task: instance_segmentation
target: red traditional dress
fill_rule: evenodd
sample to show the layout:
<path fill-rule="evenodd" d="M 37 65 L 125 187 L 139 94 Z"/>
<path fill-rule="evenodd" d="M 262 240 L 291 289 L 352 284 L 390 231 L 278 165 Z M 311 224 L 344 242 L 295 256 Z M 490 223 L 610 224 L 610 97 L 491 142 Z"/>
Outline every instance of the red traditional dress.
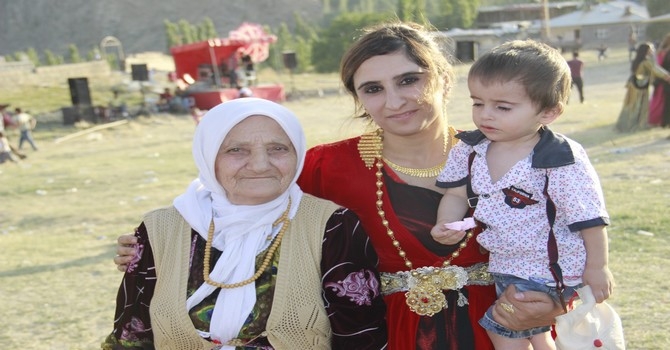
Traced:
<path fill-rule="evenodd" d="M 377 209 L 377 166 L 368 168 L 359 154 L 358 145 L 360 136 L 330 144 L 316 146 L 308 151 L 303 171 L 298 183 L 304 192 L 335 202 L 354 211 L 358 215 L 378 254 L 380 261 L 378 268 L 381 273 L 395 273 L 409 270 L 393 245 Z M 460 290 L 443 290 L 448 306 L 432 316 L 421 316 L 410 309 L 406 302 L 405 292 L 396 292 L 385 296 L 389 336 L 388 341 L 390 350 L 425 349 L 480 350 L 493 349 L 485 330 L 479 326 L 478 321 L 495 299 L 495 291 L 493 285 L 473 285 L 469 283 Z M 389 227 L 415 269 L 426 266 L 440 267 L 445 259 L 450 258 L 459 245 L 445 246 L 433 241 L 429 231 L 436 222 L 437 210 L 442 194 L 425 188 L 409 185 L 402 181 L 386 164 L 383 169 L 382 206 Z M 465 248 L 451 261 L 451 265 L 467 267 L 488 261 L 488 255 L 482 253 L 473 236 Z"/>

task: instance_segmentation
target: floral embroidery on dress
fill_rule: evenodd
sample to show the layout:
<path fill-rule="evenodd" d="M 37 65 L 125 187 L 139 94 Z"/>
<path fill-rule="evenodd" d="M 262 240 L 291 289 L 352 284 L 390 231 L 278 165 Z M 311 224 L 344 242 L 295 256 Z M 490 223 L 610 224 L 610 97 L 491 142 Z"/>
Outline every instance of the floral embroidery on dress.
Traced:
<path fill-rule="evenodd" d="M 145 246 L 144 242 L 145 238 L 140 232 L 139 227 L 135 229 L 134 235 L 137 239 L 137 243 L 132 246 L 135 250 L 135 254 L 132 259 L 128 264 L 126 271 L 126 273 L 132 273 L 137 269 L 138 265 L 142 258 Z"/>
<path fill-rule="evenodd" d="M 325 286 L 330 288 L 337 293 L 337 296 L 342 297 L 348 297 L 350 301 L 354 302 L 358 305 L 371 305 L 371 299 L 379 295 L 379 282 L 375 277 L 374 273 L 368 270 L 362 270 L 360 271 L 350 273 L 343 281 L 325 283 Z"/>
<path fill-rule="evenodd" d="M 132 260 L 128 263 L 128 266 L 126 272 L 131 273 L 137 268 L 138 264 L 142 257 L 144 249 L 144 245 L 139 243 L 134 245 L 133 245 L 135 249 L 136 253 Z"/>
<path fill-rule="evenodd" d="M 119 340 L 126 341 L 131 341 L 135 342 L 141 340 L 135 335 L 146 331 L 144 323 L 140 319 L 136 317 L 132 317 L 130 321 L 124 325 L 121 336 L 120 335 Z"/>

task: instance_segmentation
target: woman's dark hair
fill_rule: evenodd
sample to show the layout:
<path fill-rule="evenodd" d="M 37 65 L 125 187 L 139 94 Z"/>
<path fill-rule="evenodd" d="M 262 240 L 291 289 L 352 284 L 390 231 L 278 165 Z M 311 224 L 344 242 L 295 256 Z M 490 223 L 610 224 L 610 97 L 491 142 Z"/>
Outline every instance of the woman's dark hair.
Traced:
<path fill-rule="evenodd" d="M 366 113 L 362 112 L 354 84 L 354 75 L 362 63 L 371 57 L 402 52 L 412 61 L 430 73 L 430 83 L 425 94 L 427 96 L 438 88 L 438 84 L 442 84 L 447 92 L 455 82 L 455 78 L 452 66 L 436 38 L 434 33 L 419 24 L 408 22 L 392 21 L 375 25 L 364 29 L 364 35 L 357 40 L 347 51 L 342 58 L 340 68 L 340 77 L 345 88 L 352 96 L 360 113 L 359 117 L 368 117 Z"/>
<path fill-rule="evenodd" d="M 631 68 L 632 74 L 636 74 L 635 73 L 639 65 L 646 59 L 650 49 L 652 48 L 651 43 L 645 42 L 646 43 L 641 43 L 638 47 L 636 51 L 636 55 L 631 64 Z"/>

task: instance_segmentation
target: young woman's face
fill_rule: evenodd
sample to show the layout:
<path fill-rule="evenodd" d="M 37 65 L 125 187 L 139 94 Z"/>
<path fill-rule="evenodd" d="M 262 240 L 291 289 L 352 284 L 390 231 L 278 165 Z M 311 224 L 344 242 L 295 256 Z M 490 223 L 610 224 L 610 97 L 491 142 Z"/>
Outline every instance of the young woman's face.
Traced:
<path fill-rule="evenodd" d="M 443 104 L 441 97 L 445 92 L 442 86 L 431 96 L 425 96 L 425 90 L 429 87 L 430 73 L 426 71 L 408 58 L 402 51 L 391 54 L 376 56 L 370 58 L 362 63 L 355 73 L 353 79 L 357 97 L 367 113 L 371 116 L 375 123 L 387 132 L 402 135 L 409 135 L 417 132 L 425 128 L 441 116 Z"/>
<path fill-rule="evenodd" d="M 272 119 L 264 116 L 256 115 L 245 119 L 233 127 L 223 141 L 221 145 L 215 161 L 216 178 L 223 188 L 230 202 L 239 205 L 255 205 L 268 202 L 276 198 L 287 190 L 296 174 L 297 168 L 297 153 L 288 136 L 278 123 Z"/>
<path fill-rule="evenodd" d="M 544 120 L 544 113 L 535 106 L 528 95 L 523 85 L 515 81 L 491 82 L 486 85 L 481 83 L 483 78 L 468 78 L 468 85 L 472 100 L 472 119 L 477 128 L 485 134 L 488 139 L 498 142 L 517 140 L 529 136 L 534 136 Z"/>

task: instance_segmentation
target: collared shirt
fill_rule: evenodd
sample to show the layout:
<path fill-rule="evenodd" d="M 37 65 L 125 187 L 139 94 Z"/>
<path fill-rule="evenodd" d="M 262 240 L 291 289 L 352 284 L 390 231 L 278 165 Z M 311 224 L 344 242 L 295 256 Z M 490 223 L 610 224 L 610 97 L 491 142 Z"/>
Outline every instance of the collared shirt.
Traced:
<path fill-rule="evenodd" d="M 541 138 L 530 154 L 516 164 L 498 181 L 493 182 L 489 174 L 486 155 L 490 141 L 479 131 L 462 132 L 458 136 L 462 142 L 457 143 L 451 151 L 445 168 L 437 179 L 437 185 L 446 188 L 466 185 L 468 172 L 468 157 L 473 150 L 476 154 L 471 170 L 473 191 L 480 197 L 473 217 L 486 225 L 486 230 L 477 237 L 478 242 L 491 252 L 489 272 L 510 274 L 523 278 L 543 278 L 553 280 L 548 269 L 547 239 L 550 227 L 546 211 L 546 198 L 543 192 L 546 181 L 548 181 L 548 194 L 556 206 L 556 220 L 553 228 L 558 243 L 559 261 L 566 283 L 575 284 L 580 282 L 587 254 L 579 230 L 609 224 L 609 218 L 605 208 L 604 198 L 598 177 L 583 147 L 573 140 L 545 128 L 540 130 Z"/>

